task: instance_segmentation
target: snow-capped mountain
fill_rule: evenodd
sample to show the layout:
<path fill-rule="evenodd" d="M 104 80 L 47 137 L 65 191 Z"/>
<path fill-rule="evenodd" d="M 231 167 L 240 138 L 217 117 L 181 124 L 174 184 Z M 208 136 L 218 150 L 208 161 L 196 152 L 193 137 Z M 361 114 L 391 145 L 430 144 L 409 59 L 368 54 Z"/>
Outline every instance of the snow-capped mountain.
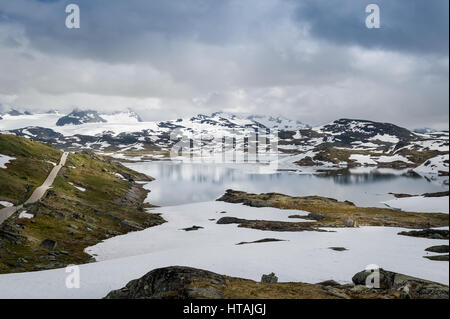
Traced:
<path fill-rule="evenodd" d="M 158 122 L 143 122 L 137 114 L 131 111 L 104 115 L 94 111 L 74 111 L 64 117 L 56 112 L 29 115 L 5 114 L 0 122 L 0 133 L 14 134 L 53 145 L 61 149 L 74 150 L 87 149 L 104 152 L 153 151 L 168 152 L 182 139 L 194 140 L 193 152 L 199 154 L 220 152 L 225 139 L 232 139 L 236 149 L 244 153 L 249 146 L 249 137 L 259 134 L 267 134 L 278 141 L 277 152 L 290 163 L 289 168 L 303 166 L 328 167 L 341 167 L 370 166 L 411 169 L 421 166 L 416 172 L 430 171 L 445 176 L 443 171 L 425 163 L 434 158 L 445 164 L 449 154 L 449 136 L 448 131 L 419 134 L 393 124 L 351 119 L 341 119 L 314 129 L 300 122 L 281 117 L 254 115 L 238 115 L 222 112 Z"/>
<path fill-rule="evenodd" d="M 68 130 L 70 127 L 79 126 L 81 127 L 84 124 L 116 124 L 123 124 L 127 125 L 142 122 L 142 120 L 138 114 L 130 110 L 126 112 L 102 113 L 95 111 L 74 110 L 69 114 L 64 116 L 56 110 L 50 110 L 46 112 L 33 114 L 29 112 L 22 112 L 15 110 L 13 110 L 0 114 L 0 120 L 5 119 L 0 126 L 0 130 L 11 130 L 29 127 L 42 127 L 49 128 L 61 131 Z"/>
<path fill-rule="evenodd" d="M 347 144 L 350 144 L 354 142 L 360 142 L 377 141 L 395 143 L 402 141 L 408 141 L 417 137 L 414 133 L 404 128 L 388 123 L 382 123 L 364 120 L 341 119 L 317 128 L 316 131 L 331 135 L 337 140 Z"/>
<path fill-rule="evenodd" d="M 227 121 L 233 123 L 238 126 L 264 128 L 268 128 L 272 130 L 278 130 L 282 131 L 303 129 L 310 128 L 310 126 L 299 121 L 291 120 L 281 116 L 259 115 L 238 115 L 230 113 L 224 112 L 216 112 L 209 116 L 203 116 L 203 120 L 208 119 L 213 119 L 218 122 L 223 121 Z"/>
<path fill-rule="evenodd" d="M 10 109 L 10 110 L 6 112 L 0 113 L 0 119 L 1 119 L 7 115 L 12 116 L 30 115 L 31 115 L 31 113 L 27 111 L 23 112 L 21 112 L 15 109 Z"/>
<path fill-rule="evenodd" d="M 89 123 L 106 123 L 106 120 L 101 117 L 98 113 L 97 111 L 87 110 L 88 111 L 74 110 L 69 114 L 65 116 L 60 118 L 56 123 L 57 126 L 74 125 L 79 125 Z"/>
<path fill-rule="evenodd" d="M 100 116 L 108 123 L 112 123 L 131 124 L 135 123 L 144 122 L 143 121 L 140 116 L 136 113 L 130 110 L 126 111 L 128 112 L 116 112 L 112 114 L 101 114 Z"/>

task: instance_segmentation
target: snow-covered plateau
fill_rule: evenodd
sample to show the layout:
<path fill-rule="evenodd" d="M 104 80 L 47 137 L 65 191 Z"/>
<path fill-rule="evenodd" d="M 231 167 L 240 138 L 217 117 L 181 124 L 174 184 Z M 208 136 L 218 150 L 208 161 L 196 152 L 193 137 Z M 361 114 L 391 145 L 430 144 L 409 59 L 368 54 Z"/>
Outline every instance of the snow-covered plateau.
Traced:
<path fill-rule="evenodd" d="M 111 290 L 121 288 L 132 279 L 136 279 L 155 268 L 177 265 L 190 266 L 233 276 L 259 280 L 262 274 L 275 272 L 283 282 L 294 281 L 314 283 L 331 279 L 344 283 L 350 282 L 353 275 L 370 264 L 375 264 L 390 270 L 446 284 L 449 282 L 449 267 L 447 262 L 434 262 L 422 257 L 429 254 L 423 250 L 433 245 L 448 244 L 447 240 L 434 240 L 396 235 L 404 229 L 385 227 L 368 227 L 337 229 L 326 229 L 330 232 L 282 232 L 264 231 L 240 228 L 235 225 L 217 225 L 216 220 L 224 216 L 285 221 L 293 211 L 270 208 L 256 208 L 220 202 L 201 203 L 159 208 L 154 211 L 160 213 L 168 222 L 159 226 L 109 239 L 95 246 L 87 248 L 87 252 L 95 256 L 98 262 L 80 265 L 81 289 L 66 289 L 67 272 L 63 269 L 0 276 L 0 286 L 9 288 L 0 291 L 0 298 L 102 298 Z M 265 238 L 272 238 L 284 241 L 236 245 L 242 242 L 258 241 Z M 346 247 L 346 251 L 334 251 L 329 247 Z M 182 230 L 194 226 L 204 227 L 194 231 Z"/>

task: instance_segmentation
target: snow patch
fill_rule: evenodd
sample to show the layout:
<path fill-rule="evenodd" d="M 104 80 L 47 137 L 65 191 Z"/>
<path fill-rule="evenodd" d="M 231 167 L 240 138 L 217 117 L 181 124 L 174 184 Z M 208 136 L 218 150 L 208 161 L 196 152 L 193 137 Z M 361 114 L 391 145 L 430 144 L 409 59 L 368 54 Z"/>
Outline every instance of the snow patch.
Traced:
<path fill-rule="evenodd" d="M 384 202 L 387 206 L 405 211 L 412 212 L 437 213 L 449 213 L 449 196 L 439 197 L 433 197 L 415 196 L 413 197 L 402 198 L 398 198 L 388 201 Z"/>
<path fill-rule="evenodd" d="M 32 214 L 27 213 L 27 211 L 23 211 L 25 212 L 21 212 L 19 215 L 19 218 L 22 219 L 30 219 L 34 218 L 34 215 Z"/>
<path fill-rule="evenodd" d="M 16 159 L 16 158 L 0 154 L 0 168 L 5 168 L 5 169 L 7 168 L 6 165 L 7 164 Z"/>
<path fill-rule="evenodd" d="M 70 182 L 68 183 L 77 189 L 83 192 L 87 191 L 86 190 L 85 188 L 77 186 Z"/>
<path fill-rule="evenodd" d="M 399 143 L 400 139 L 396 137 L 391 135 L 386 134 L 382 135 L 381 134 L 377 134 L 377 135 L 370 138 L 370 140 L 375 141 L 379 141 L 391 143 L 395 144 Z"/>
<path fill-rule="evenodd" d="M 357 154 L 353 154 L 348 158 L 361 164 L 362 165 L 378 165 L 376 164 L 378 163 L 371 159 L 370 155 L 363 155 Z"/>
<path fill-rule="evenodd" d="M 5 207 L 12 207 L 15 205 L 11 203 L 6 201 L 0 201 L 0 205 L 4 206 Z"/>

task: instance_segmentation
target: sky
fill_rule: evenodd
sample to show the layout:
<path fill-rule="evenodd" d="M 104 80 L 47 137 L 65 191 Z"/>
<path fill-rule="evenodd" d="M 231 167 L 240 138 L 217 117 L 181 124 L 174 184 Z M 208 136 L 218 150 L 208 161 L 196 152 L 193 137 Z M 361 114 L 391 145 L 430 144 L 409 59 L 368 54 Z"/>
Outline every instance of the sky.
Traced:
<path fill-rule="evenodd" d="M 145 120 L 165 120 L 218 111 L 241 113 L 280 115 L 317 126 L 343 117 L 388 122 L 411 128 L 429 127 L 439 129 L 449 129 L 449 0 L 204 0 L 71 0 L 0 0 L 0 110 L 13 108 L 35 112 L 54 109 L 69 113 L 73 108 L 94 109 L 104 113 L 132 109 Z M 65 24 L 67 14 L 64 8 L 72 2 L 80 7 L 80 29 L 68 29 Z M 380 29 L 366 28 L 366 5 L 376 3 L 380 9 Z"/>

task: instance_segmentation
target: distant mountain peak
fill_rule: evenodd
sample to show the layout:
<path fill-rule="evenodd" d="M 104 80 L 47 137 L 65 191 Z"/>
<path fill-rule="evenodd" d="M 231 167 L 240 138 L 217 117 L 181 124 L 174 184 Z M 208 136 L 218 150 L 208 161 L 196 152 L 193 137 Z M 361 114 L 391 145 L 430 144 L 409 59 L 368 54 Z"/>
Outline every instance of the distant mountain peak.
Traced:
<path fill-rule="evenodd" d="M 317 131 L 333 135 L 336 138 L 344 142 L 349 143 L 360 140 L 382 140 L 394 143 L 401 141 L 406 141 L 416 138 L 415 134 L 410 131 L 409 130 L 390 123 L 385 123 L 366 120 L 343 118 L 322 126 L 315 129 Z"/>
<path fill-rule="evenodd" d="M 128 111 L 119 111 L 112 113 L 107 114 L 103 113 L 99 115 L 109 123 L 119 123 L 128 124 L 140 122 L 143 122 L 142 118 L 135 112 L 130 109 L 126 110 Z"/>
<path fill-rule="evenodd" d="M 71 113 L 59 119 L 56 124 L 57 126 L 74 125 L 79 125 L 87 123 L 106 123 L 107 121 L 100 116 L 97 111 L 91 110 L 87 110 L 85 111 L 77 109 L 74 109 Z"/>
<path fill-rule="evenodd" d="M 7 113 L 8 115 L 13 116 L 18 116 L 23 115 L 25 114 L 15 109 L 12 109 L 8 112 Z"/>
<path fill-rule="evenodd" d="M 421 134 L 427 134 L 434 133 L 438 132 L 438 130 L 430 128 L 416 128 L 418 129 L 414 129 L 413 132 Z"/>

